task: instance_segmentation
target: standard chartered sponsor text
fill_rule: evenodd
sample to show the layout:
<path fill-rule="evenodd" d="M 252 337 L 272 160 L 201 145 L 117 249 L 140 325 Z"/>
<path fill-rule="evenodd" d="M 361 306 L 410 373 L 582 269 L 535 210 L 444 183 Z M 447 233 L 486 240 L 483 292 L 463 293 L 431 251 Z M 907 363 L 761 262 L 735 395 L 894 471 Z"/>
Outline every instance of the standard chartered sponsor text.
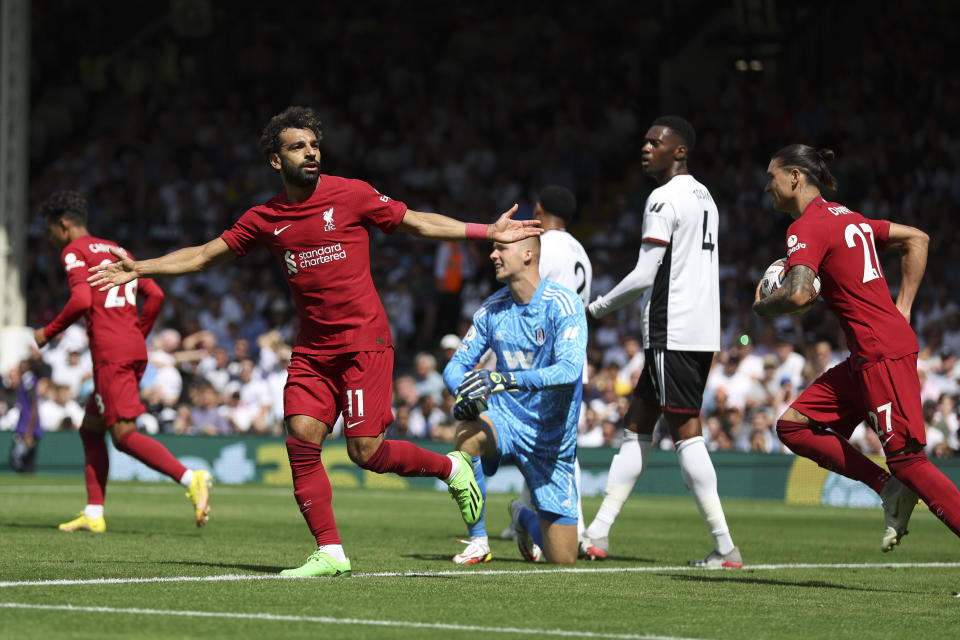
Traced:
<path fill-rule="evenodd" d="M 347 257 L 346 251 L 342 247 L 340 242 L 335 244 L 321 247 L 315 249 L 297 252 L 297 264 L 301 268 L 323 264 L 342 259 Z"/>

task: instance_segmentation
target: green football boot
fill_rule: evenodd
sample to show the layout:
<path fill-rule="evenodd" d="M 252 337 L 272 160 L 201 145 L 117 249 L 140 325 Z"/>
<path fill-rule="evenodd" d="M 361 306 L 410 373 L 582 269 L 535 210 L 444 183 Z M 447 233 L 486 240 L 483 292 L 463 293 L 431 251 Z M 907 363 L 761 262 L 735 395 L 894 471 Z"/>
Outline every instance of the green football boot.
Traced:
<path fill-rule="evenodd" d="M 469 527 L 476 524 L 480 518 L 482 512 L 484 501 L 479 487 L 474 476 L 471 457 L 462 451 L 455 451 L 447 454 L 460 462 L 460 469 L 454 478 L 448 482 L 450 494 L 458 504 L 464 521 Z"/>
<path fill-rule="evenodd" d="M 347 577 L 351 576 L 351 565 L 348 557 L 344 562 L 336 561 L 329 553 L 322 552 L 318 549 L 312 554 L 308 558 L 302 566 L 292 569 L 282 570 L 279 574 L 283 576 L 306 577 Z"/>

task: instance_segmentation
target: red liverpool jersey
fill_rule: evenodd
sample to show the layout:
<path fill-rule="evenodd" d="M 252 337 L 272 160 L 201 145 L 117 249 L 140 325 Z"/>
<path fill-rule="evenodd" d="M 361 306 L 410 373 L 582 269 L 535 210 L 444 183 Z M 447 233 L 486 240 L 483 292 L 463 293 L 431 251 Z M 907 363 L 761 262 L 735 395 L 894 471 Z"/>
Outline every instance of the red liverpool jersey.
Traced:
<path fill-rule="evenodd" d="M 264 245 L 280 260 L 298 311 L 301 326 L 295 350 L 306 353 L 334 353 L 383 350 L 393 345 L 387 317 L 374 286 L 370 270 L 369 228 L 373 226 L 391 234 L 403 220 L 407 205 L 382 195 L 363 181 L 322 174 L 314 193 L 302 203 L 290 203 L 284 191 L 264 204 L 251 208 L 221 237 L 238 256 L 243 256 L 258 244 Z"/>
<path fill-rule="evenodd" d="M 840 319 L 852 357 L 870 361 L 898 358 L 918 351 L 917 339 L 910 326 L 896 307 L 880 265 L 876 248 L 884 249 L 890 230 L 890 221 L 869 219 L 839 204 L 818 197 L 809 204 L 800 218 L 794 221 L 788 229 L 786 243 L 788 269 L 796 265 L 806 265 L 818 274 L 821 280 L 821 295 L 828 306 Z"/>
<path fill-rule="evenodd" d="M 122 362 L 147 359 L 144 336 L 148 333 L 159 311 L 164 296 L 158 285 L 151 279 L 141 278 L 103 292 L 91 287 L 87 281 L 89 267 L 117 260 L 110 252 L 111 247 L 127 252 L 112 241 L 90 236 L 83 236 L 72 241 L 61 251 L 61 259 L 71 291 L 70 299 L 59 315 L 44 328 L 45 335 L 50 339 L 82 316 L 86 318 L 87 330 L 93 363 Z M 137 307 L 138 289 L 146 298 L 141 319 Z"/>

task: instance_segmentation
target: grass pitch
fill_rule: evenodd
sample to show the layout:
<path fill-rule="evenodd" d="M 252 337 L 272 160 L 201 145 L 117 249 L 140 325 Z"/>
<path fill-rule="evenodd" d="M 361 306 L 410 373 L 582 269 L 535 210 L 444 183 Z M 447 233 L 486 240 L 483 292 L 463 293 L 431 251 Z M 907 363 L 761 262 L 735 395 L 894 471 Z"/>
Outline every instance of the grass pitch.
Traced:
<path fill-rule="evenodd" d="M 879 510 L 789 506 L 771 501 L 724 500 L 727 518 L 747 566 L 742 570 L 705 570 L 686 567 L 687 560 L 704 556 L 713 545 L 691 499 L 633 496 L 612 531 L 612 557 L 603 563 L 580 561 L 571 570 L 524 563 L 512 542 L 495 538 L 507 523 L 508 495 L 490 495 L 486 512 L 494 558 L 489 564 L 461 568 L 450 562 L 464 533 L 456 506 L 444 492 L 335 490 L 333 506 L 355 577 L 347 579 L 278 579 L 279 569 L 300 565 L 314 546 L 289 489 L 260 486 L 214 487 L 212 521 L 204 529 L 193 528 L 192 509 L 181 488 L 170 484 L 110 483 L 106 534 L 62 533 L 55 528 L 81 508 L 86 498 L 81 479 L 70 477 L 23 477 L 0 474 L 0 638 L 444 638 L 578 637 L 583 638 L 819 638 L 960 638 L 960 542 L 920 504 L 911 523 L 911 533 L 893 553 L 881 554 L 882 514 Z M 600 501 L 595 497 L 584 504 L 589 519 Z"/>

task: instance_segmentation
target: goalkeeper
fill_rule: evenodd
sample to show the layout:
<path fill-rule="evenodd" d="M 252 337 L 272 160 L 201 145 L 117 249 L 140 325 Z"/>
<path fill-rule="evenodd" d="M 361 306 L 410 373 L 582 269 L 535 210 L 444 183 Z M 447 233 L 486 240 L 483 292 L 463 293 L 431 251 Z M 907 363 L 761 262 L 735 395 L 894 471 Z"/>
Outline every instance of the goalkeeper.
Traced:
<path fill-rule="evenodd" d="M 517 500 L 511 504 L 511 517 L 518 532 L 518 546 L 525 559 L 536 562 L 542 548 L 549 562 L 572 565 L 577 556 L 577 495 L 574 467 L 587 335 L 586 317 L 582 301 L 575 293 L 551 281 L 540 279 L 538 271 L 540 240 L 535 237 L 511 244 L 494 243 L 491 257 L 497 280 L 507 286 L 490 296 L 476 313 L 458 351 L 444 369 L 444 381 L 457 400 L 453 413 L 458 420 L 455 448 L 473 457 L 475 469 L 482 464 L 483 473 L 474 473 L 485 494 L 484 474 L 493 475 L 501 463 L 516 464 L 529 485 L 535 513 Z M 471 528 L 467 549 L 453 559 L 455 563 L 470 564 L 489 561 L 491 557 L 482 513 L 480 521 Z M 489 348 L 496 354 L 496 371 L 474 368 Z"/>

